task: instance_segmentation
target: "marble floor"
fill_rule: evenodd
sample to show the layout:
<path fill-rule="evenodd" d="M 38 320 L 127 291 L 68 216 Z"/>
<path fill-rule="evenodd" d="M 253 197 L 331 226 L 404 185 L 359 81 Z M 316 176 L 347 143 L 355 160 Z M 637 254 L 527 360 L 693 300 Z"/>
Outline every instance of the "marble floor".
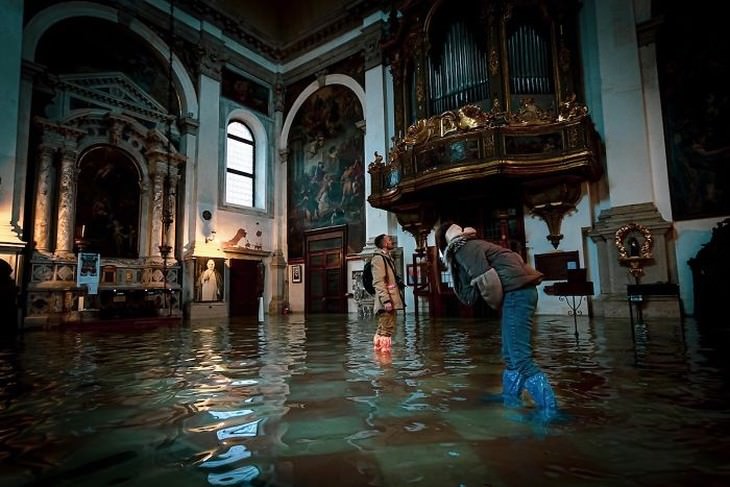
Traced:
<path fill-rule="evenodd" d="M 535 356 L 554 384 L 561 415 L 548 425 L 534 418 L 529 400 L 523 409 L 505 409 L 498 399 L 501 375 L 499 323 L 467 319 L 401 318 L 391 353 L 376 353 L 371 349 L 375 320 L 348 315 L 307 316 L 266 317 L 264 323 L 239 318 L 154 327 L 33 330 L 0 345 L 0 484 L 4 487 L 37 486 L 269 486 L 273 487 L 378 486 L 490 487 L 495 486 L 730 486 L 729 327 L 724 324 L 703 327 L 690 320 L 654 320 L 632 326 L 628 320 L 595 319 L 552 316 L 539 316 L 534 333 Z"/>

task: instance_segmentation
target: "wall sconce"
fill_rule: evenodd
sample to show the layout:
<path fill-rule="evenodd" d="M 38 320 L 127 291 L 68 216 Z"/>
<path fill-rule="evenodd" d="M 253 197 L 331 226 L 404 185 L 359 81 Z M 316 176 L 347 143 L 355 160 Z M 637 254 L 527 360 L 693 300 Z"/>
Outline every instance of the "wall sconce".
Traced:
<path fill-rule="evenodd" d="M 214 241 L 215 240 L 216 232 L 215 230 L 211 230 L 209 234 L 206 236 L 205 237 L 205 243 L 209 243 Z"/>

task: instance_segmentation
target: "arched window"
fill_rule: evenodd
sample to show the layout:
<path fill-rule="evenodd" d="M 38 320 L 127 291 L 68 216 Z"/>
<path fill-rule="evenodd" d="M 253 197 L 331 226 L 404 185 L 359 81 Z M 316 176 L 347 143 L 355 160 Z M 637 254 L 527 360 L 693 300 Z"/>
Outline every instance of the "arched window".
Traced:
<path fill-rule="evenodd" d="M 255 160 L 255 141 L 251 131 L 245 124 L 240 121 L 235 120 L 228 123 L 226 147 L 226 171 L 225 200 L 226 204 L 250 207 L 254 207 L 256 182 Z"/>

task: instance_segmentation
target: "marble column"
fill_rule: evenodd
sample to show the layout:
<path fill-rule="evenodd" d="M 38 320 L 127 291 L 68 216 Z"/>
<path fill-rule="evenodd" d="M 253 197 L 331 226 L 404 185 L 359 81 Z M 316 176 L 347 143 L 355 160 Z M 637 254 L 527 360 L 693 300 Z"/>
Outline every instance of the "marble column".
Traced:
<path fill-rule="evenodd" d="M 62 151 L 60 182 L 58 203 L 57 226 L 55 254 L 60 257 L 66 257 L 73 256 L 73 232 L 74 214 L 76 195 L 76 170 L 75 166 L 77 154 L 76 150 L 69 150 L 67 149 Z"/>
<path fill-rule="evenodd" d="M 288 293 L 287 284 L 287 264 L 285 254 L 286 222 L 287 182 L 287 172 L 286 153 L 274 155 L 270 159 L 274 161 L 272 172 L 273 180 L 268 186 L 274 195 L 274 222 L 272 226 L 273 234 L 272 242 L 273 252 L 271 262 L 271 276 L 270 280 L 271 298 L 268 305 L 268 314 L 280 314 L 284 306 L 288 306 L 286 297 Z M 285 104 L 284 96 L 285 92 L 283 79 L 278 77 L 275 87 L 274 110 L 275 133 L 281 133 L 283 122 L 283 112 Z"/>
<path fill-rule="evenodd" d="M 167 193 L 168 201 L 168 210 L 171 219 L 165 233 L 165 241 L 164 243 L 172 248 L 169 258 L 174 258 L 174 250 L 176 247 L 176 237 L 177 233 L 176 228 L 177 202 L 178 184 L 180 179 L 178 167 L 170 167 Z"/>
<path fill-rule="evenodd" d="M 152 188 L 153 200 L 150 227 L 150 246 L 148 255 L 157 257 L 161 255 L 159 248 L 162 242 L 162 222 L 165 172 L 160 169 L 161 164 L 155 164 L 155 171 L 152 175 Z"/>
<path fill-rule="evenodd" d="M 56 149 L 47 145 L 41 145 L 38 149 L 38 168 L 37 185 L 35 199 L 34 226 L 33 234 L 37 251 L 43 253 L 50 253 L 50 231 L 51 213 L 52 203 L 51 205 L 52 187 L 51 168 L 53 157 Z"/>

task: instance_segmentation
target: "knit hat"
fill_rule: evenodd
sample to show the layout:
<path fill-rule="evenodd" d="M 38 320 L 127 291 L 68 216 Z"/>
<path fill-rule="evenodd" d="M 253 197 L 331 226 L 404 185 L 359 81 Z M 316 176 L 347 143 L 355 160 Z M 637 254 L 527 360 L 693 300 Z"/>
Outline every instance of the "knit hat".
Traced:
<path fill-rule="evenodd" d="M 455 238 L 463 234 L 463 231 L 462 227 L 456 224 L 452 224 L 445 232 L 445 238 L 447 245 Z"/>

